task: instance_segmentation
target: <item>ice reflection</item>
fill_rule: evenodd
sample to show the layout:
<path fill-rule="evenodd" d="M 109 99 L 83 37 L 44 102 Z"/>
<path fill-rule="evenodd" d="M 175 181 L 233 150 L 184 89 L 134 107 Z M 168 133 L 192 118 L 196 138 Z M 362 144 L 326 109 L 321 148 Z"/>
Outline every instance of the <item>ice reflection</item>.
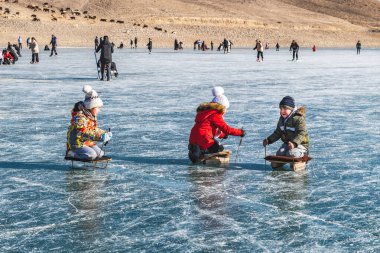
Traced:
<path fill-rule="evenodd" d="M 291 171 L 281 171 L 277 170 L 270 173 L 267 178 L 266 182 L 264 186 L 266 198 L 266 203 L 271 205 L 276 208 L 272 223 L 276 225 L 272 227 L 275 236 L 284 240 L 293 241 L 295 237 L 301 236 L 307 233 L 308 224 L 307 224 L 300 214 L 307 213 L 307 203 L 309 179 L 307 171 L 300 173 L 295 173 Z"/>
<path fill-rule="evenodd" d="M 189 167 L 189 179 L 192 185 L 191 190 L 191 195 L 197 208 L 197 212 L 201 220 L 202 229 L 209 230 L 213 230 L 222 227 L 223 223 L 221 219 L 218 219 L 218 217 L 226 215 L 226 204 L 225 206 L 226 191 L 224 183 L 226 172 L 226 168 L 200 169 Z"/>
<path fill-rule="evenodd" d="M 80 235 L 79 241 L 85 244 L 93 242 L 100 238 L 100 234 L 102 229 L 102 215 L 105 204 L 104 196 L 103 192 L 109 176 L 106 174 L 99 173 L 99 171 L 71 170 L 66 173 L 67 191 L 69 194 L 68 203 L 70 206 L 69 210 L 77 221 L 75 226 L 71 227 L 73 234 Z"/>
<path fill-rule="evenodd" d="M 271 173 L 267 179 L 267 183 L 265 188 L 271 198 L 270 199 L 272 204 L 282 211 L 298 211 L 303 210 L 306 202 L 306 198 L 308 194 L 308 175 L 307 170 L 301 173 L 297 173 L 286 171 L 275 170 Z"/>

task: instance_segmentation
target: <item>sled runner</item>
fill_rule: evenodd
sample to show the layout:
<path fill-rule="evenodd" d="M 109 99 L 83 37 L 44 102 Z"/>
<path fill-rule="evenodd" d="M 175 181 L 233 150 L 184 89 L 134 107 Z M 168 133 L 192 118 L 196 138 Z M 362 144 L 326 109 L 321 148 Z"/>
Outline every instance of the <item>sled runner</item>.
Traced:
<path fill-rule="evenodd" d="M 232 152 L 230 150 L 226 150 L 221 152 L 216 153 L 206 154 L 200 159 L 200 163 L 212 165 L 217 165 L 228 164 L 230 159 L 230 156 Z"/>
<path fill-rule="evenodd" d="M 100 168 L 105 169 L 107 166 L 109 161 L 113 160 L 112 159 L 111 157 L 105 156 L 92 160 L 88 159 L 82 159 L 70 157 L 67 156 L 63 159 L 70 161 L 71 161 L 71 168 L 75 168 L 74 166 L 74 162 L 82 162 L 84 166 L 82 167 L 85 168 Z M 102 165 L 98 167 L 98 163 Z"/>
<path fill-rule="evenodd" d="M 286 164 L 289 163 L 292 170 L 297 171 L 304 170 L 308 161 L 310 161 L 312 158 L 306 155 L 300 158 L 297 158 L 285 156 L 266 156 L 264 159 L 270 162 L 273 169 L 281 167 Z"/>

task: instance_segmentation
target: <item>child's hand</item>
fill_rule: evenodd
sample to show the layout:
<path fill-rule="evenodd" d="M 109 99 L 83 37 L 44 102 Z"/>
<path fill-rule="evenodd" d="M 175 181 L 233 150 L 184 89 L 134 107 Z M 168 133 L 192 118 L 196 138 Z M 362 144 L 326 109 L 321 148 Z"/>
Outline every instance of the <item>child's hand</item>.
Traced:
<path fill-rule="evenodd" d="M 291 142 L 289 142 L 288 145 L 289 150 L 291 150 L 295 147 L 293 143 Z"/>

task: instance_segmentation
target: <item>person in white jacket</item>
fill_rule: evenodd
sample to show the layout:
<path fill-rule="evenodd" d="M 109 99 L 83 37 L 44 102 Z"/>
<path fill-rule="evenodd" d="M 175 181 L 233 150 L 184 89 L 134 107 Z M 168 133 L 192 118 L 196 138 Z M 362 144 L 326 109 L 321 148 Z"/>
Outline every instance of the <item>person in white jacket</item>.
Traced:
<path fill-rule="evenodd" d="M 32 61 L 30 62 L 31 64 L 38 63 L 39 63 L 39 47 L 37 42 L 35 38 L 33 37 L 32 37 L 30 45 L 30 48 L 32 52 Z"/>
<path fill-rule="evenodd" d="M 253 50 L 257 50 L 257 62 L 260 62 L 260 58 L 261 56 L 261 61 L 263 61 L 263 55 L 264 47 L 261 41 L 260 40 L 256 40 L 256 44 Z"/>

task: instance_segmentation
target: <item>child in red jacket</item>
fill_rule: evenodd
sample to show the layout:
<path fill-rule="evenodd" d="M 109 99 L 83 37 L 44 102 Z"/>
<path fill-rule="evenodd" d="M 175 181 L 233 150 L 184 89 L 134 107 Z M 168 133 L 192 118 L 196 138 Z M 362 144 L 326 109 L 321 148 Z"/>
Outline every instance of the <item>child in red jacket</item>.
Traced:
<path fill-rule="evenodd" d="M 191 131 L 189 141 L 189 158 L 194 163 L 198 162 L 204 154 L 221 152 L 225 148 L 214 138 L 226 139 L 230 135 L 245 137 L 245 131 L 241 129 L 232 128 L 224 121 L 223 116 L 229 107 L 229 102 L 227 98 L 224 94 L 224 89 L 221 87 L 214 87 L 212 91 L 214 97 L 212 102 L 204 103 L 200 104 L 197 109 L 197 114 L 195 120 L 195 124 Z"/>
<path fill-rule="evenodd" d="M 9 65 L 14 63 L 14 59 L 13 57 L 8 50 L 3 50 L 3 64 L 5 64 Z"/>

